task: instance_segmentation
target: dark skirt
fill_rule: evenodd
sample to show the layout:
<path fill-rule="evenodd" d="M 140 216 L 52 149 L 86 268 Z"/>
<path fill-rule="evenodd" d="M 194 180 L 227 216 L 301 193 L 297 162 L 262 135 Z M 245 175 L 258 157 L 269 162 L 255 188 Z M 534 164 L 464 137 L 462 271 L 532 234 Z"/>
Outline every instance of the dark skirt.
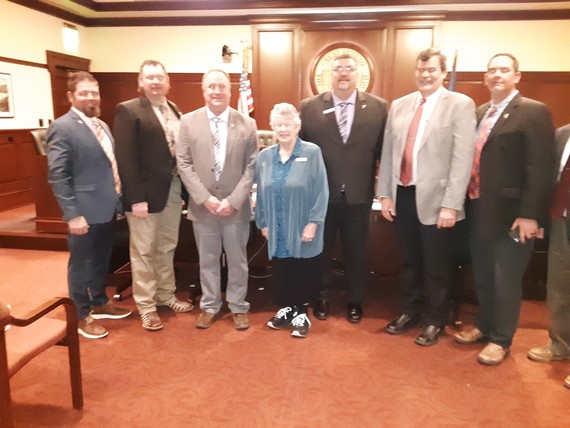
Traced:
<path fill-rule="evenodd" d="M 321 255 L 310 258 L 272 258 L 274 293 L 274 301 L 279 307 L 294 306 L 300 306 L 306 303 L 312 303 L 316 300 L 322 279 L 322 264 L 320 260 Z"/>

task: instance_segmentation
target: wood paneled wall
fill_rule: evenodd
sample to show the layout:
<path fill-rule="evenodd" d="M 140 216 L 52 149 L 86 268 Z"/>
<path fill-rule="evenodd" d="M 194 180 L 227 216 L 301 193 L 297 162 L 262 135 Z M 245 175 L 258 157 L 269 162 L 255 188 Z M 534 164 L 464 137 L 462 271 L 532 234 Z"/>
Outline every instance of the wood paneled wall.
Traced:
<path fill-rule="evenodd" d="M 570 122 L 570 72 L 523 72 L 521 80 L 517 86 L 521 94 L 526 97 L 538 100 L 548 105 L 552 113 L 553 121 L 555 127 L 559 127 Z M 489 100 L 489 92 L 483 82 L 483 78 L 484 72 L 459 72 L 457 75 L 456 91 L 464 93 L 474 99 L 475 103 L 479 105 Z"/>
<path fill-rule="evenodd" d="M 26 129 L 20 130 L 10 130 L 0 131 L 0 211 L 6 210 L 33 202 L 33 187 L 32 183 L 33 159 L 36 155 L 35 147 L 30 132 Z"/>
<path fill-rule="evenodd" d="M 101 107 L 102 113 L 101 118 L 112 127 L 113 123 L 115 106 L 119 103 L 140 96 L 137 90 L 138 73 L 92 73 L 99 82 L 101 95 Z M 169 73 L 171 84 L 171 90 L 168 96 L 170 100 L 177 104 L 182 113 L 187 113 L 205 105 L 201 87 L 202 73 Z M 239 74 L 231 74 L 230 77 L 232 86 L 231 91 L 232 95 L 231 100 L 231 106 L 236 109 L 239 97 Z"/>
<path fill-rule="evenodd" d="M 274 104 L 281 102 L 289 102 L 297 106 L 302 99 L 315 95 L 311 82 L 313 78 L 312 73 L 319 58 L 330 49 L 344 47 L 353 47 L 367 58 L 374 73 L 371 77 L 372 84 L 368 91 L 374 94 L 391 100 L 414 90 L 413 72 L 414 62 L 419 51 L 435 44 L 437 37 L 437 23 L 425 22 L 391 22 L 368 24 L 359 23 L 345 24 L 332 24 L 316 23 L 280 25 L 264 24 L 253 27 L 253 63 L 255 75 L 253 82 L 253 89 L 256 102 L 256 120 L 260 129 L 268 128 L 269 113 Z"/>

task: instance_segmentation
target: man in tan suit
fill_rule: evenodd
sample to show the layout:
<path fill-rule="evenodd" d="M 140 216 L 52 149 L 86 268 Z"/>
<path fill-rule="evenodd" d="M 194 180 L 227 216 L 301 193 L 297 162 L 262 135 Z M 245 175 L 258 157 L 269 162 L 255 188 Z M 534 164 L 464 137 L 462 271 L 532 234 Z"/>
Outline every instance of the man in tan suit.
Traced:
<path fill-rule="evenodd" d="M 465 218 L 463 205 L 473 160 L 475 123 L 475 105 L 473 100 L 462 94 L 450 92 L 442 86 L 446 75 L 446 57 L 437 49 L 426 49 L 418 55 L 415 74 L 418 91 L 396 100 L 392 103 L 386 126 L 377 193 L 381 199 L 383 216 L 390 221 L 394 221 L 402 249 L 401 291 L 402 299 L 402 311 L 400 316 L 386 325 L 385 330 L 391 334 L 401 334 L 422 321 L 425 326 L 415 340 L 418 345 L 429 346 L 435 344 L 447 321 L 449 310 L 449 298 L 453 278 L 452 229 L 456 222 Z"/>
<path fill-rule="evenodd" d="M 202 88 L 206 106 L 182 116 L 179 138 L 176 149 L 180 176 L 189 193 L 188 218 L 193 221 L 193 227 L 199 258 L 202 295 L 200 305 L 202 312 L 197 321 L 197 328 L 208 328 L 213 324 L 222 305 L 222 297 L 220 271 L 220 257 L 224 248 L 228 267 L 226 299 L 233 316 L 235 329 L 241 330 L 249 327 L 248 317 L 249 303 L 245 301 L 247 290 L 248 272 L 246 246 L 248 240 L 251 215 L 249 196 L 253 181 L 255 161 L 257 153 L 256 125 L 254 120 L 229 107 L 230 99 L 230 78 L 223 70 L 209 70 L 203 77 Z"/>

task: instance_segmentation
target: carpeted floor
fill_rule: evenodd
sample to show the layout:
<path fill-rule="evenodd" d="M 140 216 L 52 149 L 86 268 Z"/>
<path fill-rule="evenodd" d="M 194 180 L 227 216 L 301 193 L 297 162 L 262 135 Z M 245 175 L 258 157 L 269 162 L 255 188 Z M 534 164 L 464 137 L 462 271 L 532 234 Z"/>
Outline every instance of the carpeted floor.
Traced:
<path fill-rule="evenodd" d="M 285 331 L 271 331 L 264 323 L 276 311 L 269 298 L 269 282 L 253 278 L 250 283 L 251 329 L 240 332 L 234 330 L 229 313 L 207 330 L 199 330 L 194 327 L 199 310 L 186 314 L 175 314 L 167 310 L 159 312 L 165 325 L 164 331 L 150 333 L 141 328 L 138 314 L 124 320 L 104 321 L 111 334 L 102 340 L 81 339 L 85 408 L 81 411 L 72 410 L 65 348 L 52 348 L 26 366 L 11 379 L 13 408 L 16 427 L 396 427 L 570 427 L 570 391 L 562 386 L 563 379 L 570 373 L 568 361 L 545 364 L 532 362 L 526 358 L 527 348 L 547 342 L 547 316 L 544 302 L 525 301 L 511 354 L 501 367 L 484 367 L 474 360 L 481 346 L 460 346 L 444 335 L 437 346 L 426 348 L 413 344 L 415 331 L 396 337 L 383 333 L 382 326 L 397 313 L 397 279 L 371 277 L 369 296 L 364 306 L 365 319 L 356 326 L 345 321 L 342 292 L 336 291 L 331 317 L 325 322 L 312 318 L 313 327 L 307 339 L 294 339 Z M 12 304 L 15 312 L 20 313 L 50 297 L 65 294 L 67 253 L 0 249 L 0 298 Z M 464 304 L 461 317 L 466 324 L 472 321 L 476 307 Z M 130 298 L 119 304 L 135 309 Z"/>

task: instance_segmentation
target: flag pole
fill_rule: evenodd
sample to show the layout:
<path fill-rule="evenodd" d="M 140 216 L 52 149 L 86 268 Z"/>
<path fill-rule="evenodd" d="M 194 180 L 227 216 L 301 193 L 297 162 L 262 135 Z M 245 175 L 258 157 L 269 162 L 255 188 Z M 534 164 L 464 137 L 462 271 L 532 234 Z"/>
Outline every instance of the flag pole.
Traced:
<path fill-rule="evenodd" d="M 448 87 L 449 92 L 450 91 L 455 91 L 456 81 L 457 63 L 458 53 L 457 48 L 455 51 L 452 69 L 450 80 Z"/>

